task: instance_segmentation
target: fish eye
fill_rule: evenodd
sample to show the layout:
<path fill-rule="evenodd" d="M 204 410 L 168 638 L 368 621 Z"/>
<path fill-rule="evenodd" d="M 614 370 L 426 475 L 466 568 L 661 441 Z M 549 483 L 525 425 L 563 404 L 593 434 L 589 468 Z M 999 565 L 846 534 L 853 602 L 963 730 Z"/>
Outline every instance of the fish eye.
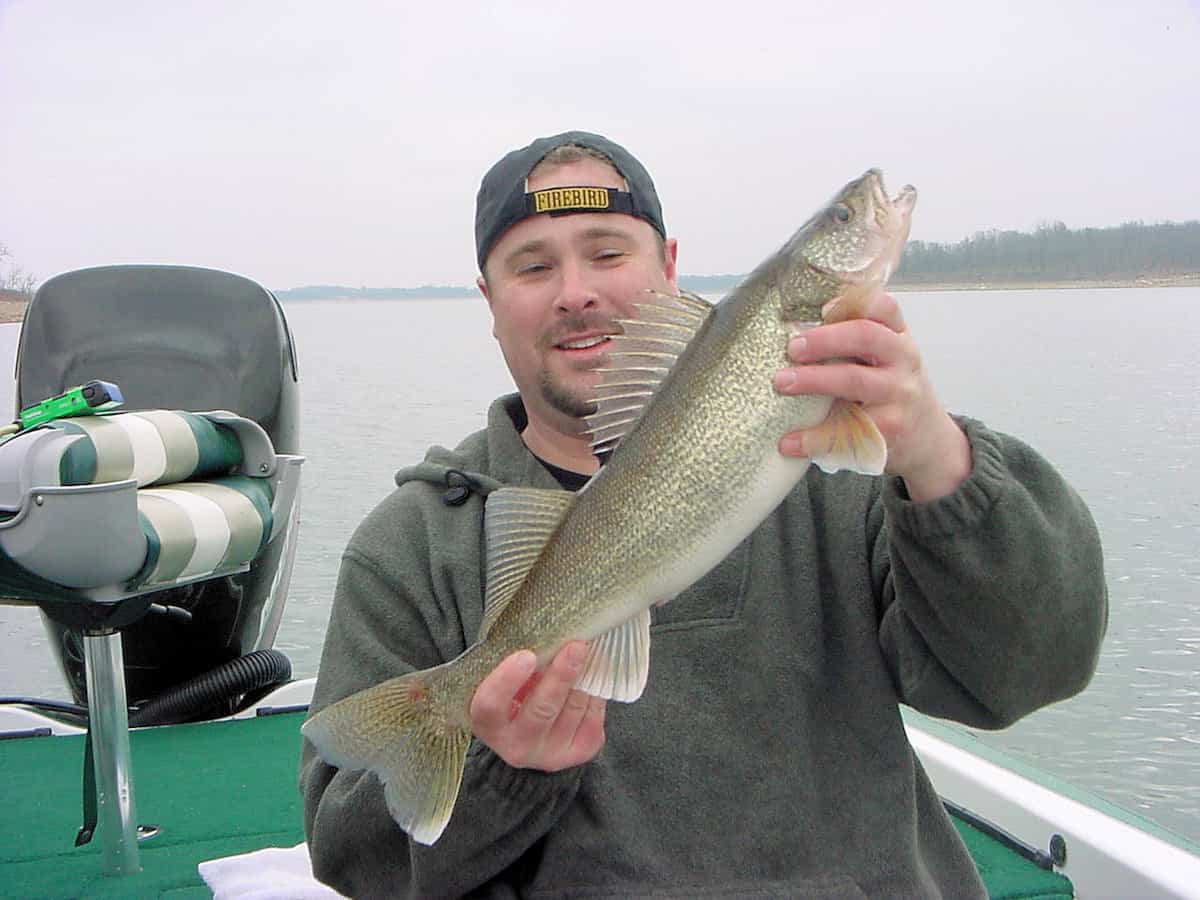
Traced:
<path fill-rule="evenodd" d="M 849 222 L 853 216 L 853 212 L 850 207 L 843 203 L 837 203 L 832 206 L 830 210 L 831 215 L 836 222 L 844 224 Z"/>

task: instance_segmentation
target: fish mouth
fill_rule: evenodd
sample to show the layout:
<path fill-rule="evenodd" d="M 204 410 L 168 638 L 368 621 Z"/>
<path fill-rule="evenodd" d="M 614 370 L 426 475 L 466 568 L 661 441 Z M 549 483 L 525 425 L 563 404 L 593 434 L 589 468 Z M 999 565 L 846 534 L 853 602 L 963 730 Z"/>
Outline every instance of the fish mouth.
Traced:
<path fill-rule="evenodd" d="M 906 244 L 911 226 L 912 214 L 916 199 L 916 189 L 910 184 L 905 184 L 894 198 L 888 198 L 881 171 L 872 169 L 870 173 L 873 177 L 871 187 L 875 209 L 874 216 L 880 230 L 873 259 L 868 263 L 861 275 L 863 281 L 886 284 L 892 273 L 898 266 Z"/>
<path fill-rule="evenodd" d="M 873 200 L 876 218 L 880 225 L 885 225 L 888 217 L 897 214 L 904 217 L 910 216 L 916 201 L 916 189 L 910 184 L 905 184 L 894 198 L 889 198 L 884 182 L 882 170 L 877 169 L 870 169 L 866 174 L 870 184 L 871 195 Z"/>
<path fill-rule="evenodd" d="M 893 210 L 899 214 L 905 217 L 906 220 L 910 218 L 917 198 L 917 192 L 914 186 L 910 184 L 906 184 L 900 190 L 896 197 L 889 201 Z"/>

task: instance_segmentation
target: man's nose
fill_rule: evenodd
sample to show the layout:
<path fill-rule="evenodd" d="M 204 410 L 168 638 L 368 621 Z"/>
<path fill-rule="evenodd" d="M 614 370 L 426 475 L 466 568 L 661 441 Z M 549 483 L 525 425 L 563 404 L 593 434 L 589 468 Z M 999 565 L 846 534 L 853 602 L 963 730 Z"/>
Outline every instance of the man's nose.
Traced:
<path fill-rule="evenodd" d="M 562 265 L 560 287 L 555 305 L 563 312 L 576 312 L 595 307 L 599 302 L 599 295 L 594 278 L 583 266 L 573 263 Z"/>

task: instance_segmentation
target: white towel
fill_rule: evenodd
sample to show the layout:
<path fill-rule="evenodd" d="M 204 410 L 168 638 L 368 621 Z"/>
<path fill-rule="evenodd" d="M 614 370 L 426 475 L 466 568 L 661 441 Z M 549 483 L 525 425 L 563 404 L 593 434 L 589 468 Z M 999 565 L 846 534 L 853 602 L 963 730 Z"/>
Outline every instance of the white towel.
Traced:
<path fill-rule="evenodd" d="M 301 843 L 291 848 L 269 847 L 248 853 L 200 862 L 198 868 L 201 876 L 213 892 L 214 900 L 338 900 L 344 896 L 316 880 L 312 874 L 311 863 L 306 844 Z"/>

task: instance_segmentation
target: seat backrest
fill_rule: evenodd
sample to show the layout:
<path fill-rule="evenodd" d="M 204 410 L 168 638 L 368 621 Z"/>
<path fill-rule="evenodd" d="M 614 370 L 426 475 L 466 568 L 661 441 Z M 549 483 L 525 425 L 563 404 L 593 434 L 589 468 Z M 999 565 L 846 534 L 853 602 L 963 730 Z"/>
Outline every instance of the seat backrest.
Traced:
<path fill-rule="evenodd" d="M 16 401 L 18 410 L 94 378 L 118 384 L 125 398 L 124 410 L 166 409 L 201 410 L 226 409 L 257 422 L 268 433 L 278 453 L 299 452 L 296 358 L 287 323 L 275 298 L 261 286 L 245 277 L 209 269 L 177 266 L 127 265 L 76 270 L 51 278 L 38 289 L 26 312 L 18 348 Z"/>

